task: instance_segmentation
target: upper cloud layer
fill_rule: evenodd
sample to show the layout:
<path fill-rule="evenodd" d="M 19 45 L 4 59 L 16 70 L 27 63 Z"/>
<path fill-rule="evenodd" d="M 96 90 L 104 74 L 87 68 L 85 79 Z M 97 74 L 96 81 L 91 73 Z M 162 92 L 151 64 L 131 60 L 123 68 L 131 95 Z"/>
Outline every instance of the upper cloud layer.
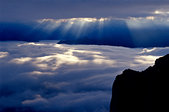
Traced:
<path fill-rule="evenodd" d="M 108 112 L 111 94 L 111 87 L 114 79 L 116 75 L 120 74 L 125 68 L 130 68 L 138 70 L 142 70 L 153 64 L 156 58 L 163 55 L 168 54 L 169 48 L 135 49 L 126 48 L 122 47 L 104 46 L 88 45 L 60 45 L 53 42 L 40 42 L 36 43 L 18 42 L 1 42 L 0 45 L 0 86 L 1 91 L 0 96 L 0 111 L 34 111 L 32 112 L 39 111 L 43 112 L 54 111 L 65 112 L 69 111 L 78 112 L 84 112 L 88 111 L 93 112 Z"/>
<path fill-rule="evenodd" d="M 57 40 L 61 43 L 74 44 L 84 44 L 107 45 L 119 46 L 132 47 L 151 47 L 168 46 L 169 37 L 169 20 L 168 16 L 161 17 L 155 14 L 154 15 L 145 17 L 141 17 L 119 18 L 81 18 L 59 19 L 40 19 L 35 22 L 21 23 L 23 22 L 17 23 L 6 23 L 4 22 L 0 23 L 0 40 L 5 41 L 3 40 L 25 41 L 29 41 L 52 40 Z"/>

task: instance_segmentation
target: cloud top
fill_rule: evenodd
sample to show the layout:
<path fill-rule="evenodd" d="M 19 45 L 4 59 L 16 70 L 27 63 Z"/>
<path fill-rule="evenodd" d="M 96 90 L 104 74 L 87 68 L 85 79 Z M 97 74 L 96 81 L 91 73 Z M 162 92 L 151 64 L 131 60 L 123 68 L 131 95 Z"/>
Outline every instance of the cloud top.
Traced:
<path fill-rule="evenodd" d="M 17 42 L 0 42 L 0 58 L 1 56 L 0 65 L 0 91 L 0 111 L 26 111 L 35 112 L 42 111 L 40 112 L 55 111 L 64 112 L 68 111 L 79 112 L 79 111 L 84 112 L 88 111 L 93 112 L 109 112 L 109 105 L 111 97 L 111 87 L 114 79 L 116 75 L 120 74 L 124 69 L 131 68 L 137 70 L 142 70 L 153 64 L 156 58 L 160 56 L 164 55 L 169 52 L 169 48 L 160 48 L 144 49 L 140 48 L 134 49 L 122 47 L 107 46 L 89 45 L 64 45 L 57 44 L 53 42 Z"/>

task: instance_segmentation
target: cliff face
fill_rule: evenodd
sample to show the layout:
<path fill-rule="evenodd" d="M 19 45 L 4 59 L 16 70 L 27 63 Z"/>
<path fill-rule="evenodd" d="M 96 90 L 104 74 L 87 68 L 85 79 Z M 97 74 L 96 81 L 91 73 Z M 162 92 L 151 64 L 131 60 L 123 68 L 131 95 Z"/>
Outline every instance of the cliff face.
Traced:
<path fill-rule="evenodd" d="M 117 76 L 113 85 L 112 90 L 112 97 L 110 107 L 110 112 L 169 112 L 169 98 L 168 100 L 169 92 L 169 54 L 156 60 L 155 65 L 152 67 L 147 68 L 145 71 L 140 72 L 132 70 L 129 69 L 124 71 L 122 74 Z"/>

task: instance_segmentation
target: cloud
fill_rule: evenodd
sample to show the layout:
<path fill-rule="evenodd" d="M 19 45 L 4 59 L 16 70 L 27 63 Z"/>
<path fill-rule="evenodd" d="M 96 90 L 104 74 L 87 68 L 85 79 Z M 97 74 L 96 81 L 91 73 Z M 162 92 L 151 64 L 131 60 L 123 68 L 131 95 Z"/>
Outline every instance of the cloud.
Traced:
<path fill-rule="evenodd" d="M 0 111 L 35 111 L 47 112 L 48 111 L 55 111 L 64 112 L 68 111 L 79 112 L 79 111 L 84 112 L 88 111 L 93 112 L 109 112 L 109 105 L 111 97 L 111 89 L 113 81 L 116 75 L 120 74 L 125 68 L 130 68 L 138 70 L 142 70 L 153 64 L 156 58 L 168 53 L 169 48 L 144 48 L 130 48 L 110 46 L 86 45 L 73 45 L 57 44 L 51 41 L 36 42 L 18 42 L 0 42 L 0 50 L 1 54 L 0 67 L 0 91 L 1 89 L 0 98 Z"/>
<path fill-rule="evenodd" d="M 169 34 L 168 32 L 169 26 L 168 21 L 168 17 L 163 18 L 153 15 L 152 16 L 142 17 L 119 18 L 81 18 L 59 19 L 41 19 L 34 22 L 22 23 L 3 23 L 5 22 L 0 23 L 1 36 L 0 39 L 2 41 L 12 40 L 15 41 L 20 41 L 37 42 L 43 40 L 56 40 L 60 43 L 72 44 L 103 45 L 121 46 L 128 47 L 164 47 L 169 45 L 168 43 L 169 39 L 168 38 Z M 38 46 L 43 46 L 42 44 Z"/>
<path fill-rule="evenodd" d="M 8 56 L 8 52 L 0 52 L 0 58 L 4 58 L 4 57 Z"/>
<path fill-rule="evenodd" d="M 156 48 L 152 48 L 146 49 L 148 48 L 142 49 L 144 50 L 140 53 L 144 55 L 149 55 L 150 54 L 154 56 L 159 56 L 163 55 L 168 54 L 169 47 L 168 49 L 168 47 L 164 48 L 163 47 L 159 48 L 158 48 L 154 47 Z"/>

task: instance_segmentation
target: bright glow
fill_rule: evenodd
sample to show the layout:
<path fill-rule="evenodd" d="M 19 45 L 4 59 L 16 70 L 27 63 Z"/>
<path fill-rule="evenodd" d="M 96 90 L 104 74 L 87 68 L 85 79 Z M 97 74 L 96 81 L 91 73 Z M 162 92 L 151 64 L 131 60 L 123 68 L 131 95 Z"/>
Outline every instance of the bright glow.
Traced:
<path fill-rule="evenodd" d="M 44 24 L 46 25 L 41 27 L 45 27 L 45 29 L 51 30 L 56 28 L 60 26 L 62 22 L 63 23 L 67 23 L 65 27 L 67 27 L 64 29 L 68 29 L 72 26 L 71 25 L 77 24 L 76 23 L 78 24 L 79 23 L 81 23 L 80 26 L 81 24 L 81 28 L 84 24 L 86 24 L 94 22 L 101 22 L 111 19 L 109 18 L 99 18 L 101 19 L 93 18 L 72 18 L 68 19 L 41 19 L 36 21 L 40 24 Z M 48 24 L 45 24 L 46 23 Z"/>
<path fill-rule="evenodd" d="M 146 17 L 131 17 L 126 21 L 143 21 L 141 22 L 148 20 L 155 20 L 157 18 L 154 16 L 148 16 Z"/>
<path fill-rule="evenodd" d="M 4 58 L 4 57 L 8 56 L 8 52 L 0 52 L 0 58 Z"/>
<path fill-rule="evenodd" d="M 103 64 L 112 65 L 116 63 L 114 62 L 116 61 L 107 59 L 103 56 L 97 55 L 93 55 L 94 59 L 93 62 L 97 64 Z"/>
<path fill-rule="evenodd" d="M 45 46 L 47 44 L 38 43 L 30 42 L 30 43 L 18 44 L 17 46 L 19 47 L 27 45 L 40 46 Z"/>
<path fill-rule="evenodd" d="M 147 53 L 151 52 L 156 50 L 158 48 L 154 48 L 150 49 L 144 48 L 140 53 L 140 54 Z"/>
<path fill-rule="evenodd" d="M 158 21 L 159 21 L 158 18 L 157 18 L 154 16 L 148 16 L 146 17 L 136 17 L 138 18 L 134 17 L 130 17 L 130 18 L 126 20 L 126 22 L 129 28 L 138 28 L 147 27 L 151 25 L 152 25 L 152 21 L 155 25 L 157 20 Z"/>
<path fill-rule="evenodd" d="M 22 57 L 20 58 L 15 58 L 10 61 L 10 62 L 18 64 L 23 64 L 32 60 L 32 58 L 28 57 Z"/>
<path fill-rule="evenodd" d="M 138 56 L 135 58 L 135 62 L 137 62 L 143 64 L 151 64 L 151 66 L 158 57 L 159 59 L 159 56 L 155 56 L 147 55 L 148 56 L 144 55 L 146 56 L 142 55 L 144 56 Z"/>
<path fill-rule="evenodd" d="M 37 48 L 39 49 L 39 45 L 42 45 L 41 49 L 45 50 L 47 54 L 43 55 L 37 55 L 37 56 L 13 58 L 10 62 L 17 64 L 23 64 L 28 63 L 37 68 L 37 70 L 34 70 L 30 72 L 25 73 L 28 74 L 32 75 L 31 76 L 36 78 L 36 76 L 38 77 L 42 75 L 53 75 L 53 72 L 57 73 L 56 72 L 61 68 L 59 67 L 68 66 L 84 66 L 90 63 L 91 66 L 95 65 L 99 66 L 101 65 L 105 65 L 105 67 L 109 66 L 114 67 L 120 65 L 125 65 L 126 61 L 120 60 L 114 60 L 114 59 L 107 56 L 113 53 L 105 52 L 108 54 L 103 54 L 103 49 L 99 50 L 88 50 L 88 47 L 90 48 L 93 48 L 93 46 L 85 46 L 86 48 L 85 49 L 83 48 L 84 46 L 80 46 L 76 47 L 76 46 L 71 47 L 70 45 L 62 45 L 54 43 L 44 43 L 40 42 L 42 43 L 33 43 L 17 44 L 19 45 L 27 48 L 27 46 L 32 46 L 34 49 Z M 157 57 L 158 56 L 146 56 L 142 54 L 145 53 L 150 52 L 156 49 L 154 48 L 152 49 L 144 49 L 139 51 L 138 55 L 142 55 L 144 56 L 140 56 L 134 57 L 134 59 L 133 63 L 129 63 L 130 66 L 134 67 L 139 64 L 146 65 L 151 65 Z M 47 50 L 46 51 L 46 47 L 47 45 L 49 49 Z M 18 46 L 16 46 L 19 48 L 22 48 Z M 107 49 L 111 50 L 113 49 L 110 49 L 109 48 Z M 51 49 L 51 53 L 50 51 Z"/>
<path fill-rule="evenodd" d="M 168 15 L 169 13 L 169 11 L 164 11 L 156 10 L 155 9 L 154 14 L 161 15 Z"/>
<path fill-rule="evenodd" d="M 153 14 L 161 14 L 162 12 L 157 10 L 153 12 L 155 13 Z"/>
<path fill-rule="evenodd" d="M 24 44 L 19 44 L 18 47 L 23 46 L 42 46 L 40 45 L 44 46 L 48 45 L 58 49 L 64 49 L 67 51 L 60 53 L 53 53 L 48 55 L 37 57 L 25 57 L 15 58 L 12 60 L 11 61 L 12 63 L 21 64 L 25 64 L 27 62 L 31 63 L 35 66 L 43 70 L 50 70 L 54 71 L 58 69 L 61 66 L 65 64 L 68 65 L 84 65 L 88 63 L 89 63 L 89 61 L 85 59 L 79 59 L 74 53 L 86 55 L 90 55 L 92 59 L 90 62 L 94 64 L 99 64 L 99 65 L 103 64 L 107 65 L 111 65 L 111 66 L 115 64 L 116 62 L 113 60 L 108 60 L 110 59 L 102 55 L 102 53 L 97 51 L 78 50 L 76 49 L 67 47 L 62 45 L 57 44 L 53 44 L 35 43 L 26 43 Z M 31 71 L 33 72 L 29 72 L 29 74 L 34 75 L 43 75 L 48 74 L 52 75 L 51 73 L 45 72 L 35 71 Z"/>
<path fill-rule="evenodd" d="M 69 19 L 43 19 L 36 21 L 40 24 L 39 27 L 41 27 L 47 31 L 50 32 L 52 32 L 60 26 L 61 24 L 63 25 L 63 29 L 62 34 L 63 36 L 67 34 L 67 33 L 72 27 L 76 27 L 77 30 L 74 32 L 73 32 L 75 36 L 76 37 L 80 37 L 78 36 L 82 34 L 81 33 L 85 31 L 85 28 L 88 24 L 96 22 L 102 22 L 106 20 L 108 20 L 108 18 L 99 18 L 101 19 L 93 18 L 71 18 Z M 65 23 L 63 24 L 61 23 Z"/>
<path fill-rule="evenodd" d="M 68 19 L 41 19 L 36 22 L 40 23 L 49 22 L 56 23 L 69 22 L 74 23 L 76 21 L 80 21 L 91 22 L 95 22 L 99 21 L 97 22 L 102 21 L 109 20 L 109 18 L 99 18 L 101 19 L 93 18 L 72 18 Z"/>
<path fill-rule="evenodd" d="M 45 74 L 49 75 L 53 75 L 54 74 L 50 72 L 46 72 L 36 71 L 32 71 L 34 72 L 30 72 L 27 74 L 36 75 L 47 75 Z"/>
<path fill-rule="evenodd" d="M 42 69 L 50 69 L 55 70 L 59 68 L 62 64 L 72 65 L 73 64 L 78 64 L 87 63 L 87 60 L 80 60 L 76 57 L 69 54 L 56 54 L 54 55 L 53 55 L 41 57 L 36 58 L 34 62 L 33 63 Z M 51 65 L 50 63 L 51 61 Z"/>
<path fill-rule="evenodd" d="M 154 20 L 156 18 L 153 16 L 149 16 L 145 18 L 148 20 Z"/>
<path fill-rule="evenodd" d="M 51 33 L 57 29 L 57 28 L 61 28 L 62 29 L 61 31 L 61 35 L 64 37 L 69 32 L 70 32 L 71 28 L 72 29 L 74 30 L 71 32 L 75 38 L 79 38 L 78 37 L 86 34 L 86 32 L 90 26 L 91 25 L 94 23 L 99 24 L 99 25 L 100 32 L 98 33 L 101 33 L 104 22 L 105 21 L 112 19 L 110 18 L 71 18 L 67 19 L 41 19 L 36 21 L 40 24 L 38 27 L 39 28 L 41 28 L 45 30 L 49 33 Z"/>

